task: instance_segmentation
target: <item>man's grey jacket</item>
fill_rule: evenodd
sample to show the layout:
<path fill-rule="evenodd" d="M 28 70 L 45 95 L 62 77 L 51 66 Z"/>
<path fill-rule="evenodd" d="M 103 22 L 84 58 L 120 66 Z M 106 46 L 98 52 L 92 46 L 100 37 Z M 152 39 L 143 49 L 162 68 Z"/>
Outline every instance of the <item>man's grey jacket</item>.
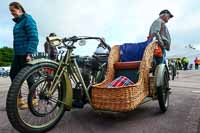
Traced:
<path fill-rule="evenodd" d="M 163 42 L 165 44 L 161 44 L 162 47 L 169 51 L 170 49 L 171 42 L 171 38 L 167 27 L 166 26 L 164 21 L 160 18 L 159 18 L 155 20 L 152 24 L 150 28 L 149 35 L 153 37 L 156 36 L 156 37 L 160 37 L 160 38 Z"/>

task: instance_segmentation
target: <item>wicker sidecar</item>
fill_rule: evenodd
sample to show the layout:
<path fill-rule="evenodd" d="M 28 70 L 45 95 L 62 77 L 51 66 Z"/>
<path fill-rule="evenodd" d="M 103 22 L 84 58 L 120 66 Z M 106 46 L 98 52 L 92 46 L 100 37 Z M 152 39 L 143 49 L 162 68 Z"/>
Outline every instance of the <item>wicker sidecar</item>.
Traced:
<path fill-rule="evenodd" d="M 117 45 L 113 46 L 109 55 L 107 73 L 106 72 L 105 80 L 101 83 L 97 84 L 92 87 L 92 105 L 94 109 L 101 110 L 117 112 L 125 112 L 133 110 L 138 106 L 143 103 L 149 98 L 152 100 L 158 99 L 160 108 L 163 113 L 167 110 L 169 102 L 169 77 L 168 70 L 165 64 L 154 65 L 153 61 L 154 55 L 153 55 L 155 47 L 158 45 L 156 41 L 152 41 L 146 48 L 144 52 L 143 57 L 141 61 L 123 62 L 119 62 L 120 54 L 120 47 Z M 137 82 L 133 85 L 123 87 L 111 88 L 107 88 L 107 84 L 111 82 L 116 76 L 116 72 L 123 69 L 136 70 L 138 71 L 138 78 Z"/>

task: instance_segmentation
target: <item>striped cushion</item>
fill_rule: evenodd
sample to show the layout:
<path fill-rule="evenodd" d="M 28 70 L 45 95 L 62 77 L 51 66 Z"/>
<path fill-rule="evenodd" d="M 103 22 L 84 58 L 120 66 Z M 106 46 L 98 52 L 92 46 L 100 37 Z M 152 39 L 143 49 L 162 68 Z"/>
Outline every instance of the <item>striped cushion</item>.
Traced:
<path fill-rule="evenodd" d="M 121 76 L 117 78 L 107 85 L 108 88 L 119 87 L 125 87 L 123 86 L 133 85 L 134 84 L 131 80 L 124 76 Z"/>

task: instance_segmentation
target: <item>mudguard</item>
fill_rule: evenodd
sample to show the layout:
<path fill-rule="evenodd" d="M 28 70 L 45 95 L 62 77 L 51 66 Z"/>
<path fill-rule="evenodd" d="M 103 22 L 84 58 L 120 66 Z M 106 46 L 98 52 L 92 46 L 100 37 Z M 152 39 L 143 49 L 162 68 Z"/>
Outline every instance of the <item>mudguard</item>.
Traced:
<path fill-rule="evenodd" d="M 72 97 L 73 99 L 72 85 L 68 75 L 68 74 L 67 70 L 64 74 L 65 81 L 66 87 L 66 92 L 64 102 L 66 106 L 66 109 L 69 110 L 72 108 Z M 60 64 L 57 62 L 49 59 L 41 58 L 42 59 L 38 59 L 28 62 L 28 65 L 33 65 L 45 63 L 52 63 L 58 66 Z"/>
<path fill-rule="evenodd" d="M 160 64 L 158 65 L 157 66 L 155 71 L 156 83 L 156 87 L 161 87 L 162 86 L 164 82 L 163 83 L 164 79 L 163 80 L 164 77 L 164 69 L 165 71 L 165 68 L 168 73 L 168 69 L 166 65 L 164 64 Z"/>
<path fill-rule="evenodd" d="M 31 61 L 26 64 L 31 65 L 33 65 L 43 63 L 52 63 L 58 65 L 59 65 L 58 62 L 48 59 L 44 58 L 39 58 L 41 59 L 36 59 Z"/>

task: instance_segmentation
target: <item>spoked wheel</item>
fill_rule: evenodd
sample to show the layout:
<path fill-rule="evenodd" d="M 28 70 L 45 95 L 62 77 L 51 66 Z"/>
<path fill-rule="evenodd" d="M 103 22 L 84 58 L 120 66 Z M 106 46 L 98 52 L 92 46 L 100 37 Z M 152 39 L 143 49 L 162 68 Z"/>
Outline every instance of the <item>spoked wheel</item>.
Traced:
<path fill-rule="evenodd" d="M 33 67 L 28 66 L 21 70 L 13 82 L 10 88 L 8 93 L 7 98 L 6 108 L 8 117 L 10 121 L 14 128 L 21 132 L 27 132 L 36 133 L 45 132 L 49 130 L 55 126 L 63 116 L 65 110 L 64 105 L 65 90 L 66 84 L 61 80 L 56 88 L 56 89 L 52 96 L 48 97 L 47 95 L 49 89 L 52 84 L 53 79 L 58 66 L 54 64 L 50 63 L 42 63 L 32 66 Z"/>
<path fill-rule="evenodd" d="M 46 78 L 44 78 L 40 80 L 31 87 L 28 97 L 28 105 L 31 112 L 36 116 L 40 117 L 44 117 L 50 114 L 54 111 L 55 111 L 59 103 L 61 104 L 62 101 L 59 100 L 62 98 L 62 94 L 60 86 L 56 86 L 58 87 L 52 96 L 50 97 L 47 96 L 48 92 L 48 89 L 51 85 L 52 79 Z"/>
<path fill-rule="evenodd" d="M 157 86 L 157 95 L 160 108 L 162 112 L 166 112 L 168 108 L 169 104 L 169 74 L 166 67 L 162 68 L 164 69 L 161 69 L 157 78 L 159 78 L 160 84 L 161 85 Z"/>

